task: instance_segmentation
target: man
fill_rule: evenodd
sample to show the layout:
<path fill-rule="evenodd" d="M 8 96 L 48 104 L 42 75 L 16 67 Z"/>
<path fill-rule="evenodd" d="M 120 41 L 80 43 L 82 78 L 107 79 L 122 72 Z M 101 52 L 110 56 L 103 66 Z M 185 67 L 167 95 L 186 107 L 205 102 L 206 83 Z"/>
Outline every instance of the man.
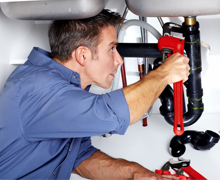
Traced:
<path fill-rule="evenodd" d="M 91 18 L 80 20 L 55 21 L 51 24 L 48 32 L 51 49 L 51 54 L 39 48 L 33 49 L 24 65 L 18 67 L 9 77 L 0 96 L 0 179 L 69 179 L 72 172 L 90 179 L 129 179 L 170 180 L 174 177 L 158 175 L 136 163 L 120 159 L 114 159 L 105 154 L 92 146 L 90 137 L 107 133 L 124 134 L 128 126 L 138 121 L 153 103 L 167 85 L 182 80 L 187 81 L 189 71 L 188 58 L 176 53 L 169 58 L 156 70 L 150 72 L 138 82 L 125 88 L 102 95 L 93 94 L 88 92 L 89 86 L 93 84 L 105 88 L 109 88 L 119 65 L 124 62 L 116 50 L 117 40 L 115 26 L 124 20 L 117 14 L 104 10 L 99 14 Z"/>

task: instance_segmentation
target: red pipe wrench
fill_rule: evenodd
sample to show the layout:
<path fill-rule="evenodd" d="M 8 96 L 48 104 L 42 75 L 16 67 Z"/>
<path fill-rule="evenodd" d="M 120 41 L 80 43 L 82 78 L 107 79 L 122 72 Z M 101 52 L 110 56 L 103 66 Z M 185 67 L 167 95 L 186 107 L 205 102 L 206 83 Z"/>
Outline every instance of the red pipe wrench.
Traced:
<path fill-rule="evenodd" d="M 184 133 L 183 114 L 183 82 L 181 79 L 181 81 L 174 83 L 174 129 L 173 129 L 175 134 L 177 135 L 181 135 Z M 183 39 L 177 38 L 170 36 L 164 36 L 160 38 L 158 42 L 158 47 L 162 54 L 167 54 L 168 57 L 177 52 L 183 55 L 184 53 L 184 45 L 185 41 Z"/>
<path fill-rule="evenodd" d="M 176 169 L 174 168 L 180 169 L 180 168 L 192 178 L 190 179 L 197 180 L 207 180 L 204 176 L 199 173 L 190 166 L 190 160 L 182 158 L 183 157 L 179 157 L 178 160 L 179 161 L 175 161 L 171 158 L 169 161 L 171 168 Z"/>
<path fill-rule="evenodd" d="M 181 173 L 183 173 L 183 170 L 181 169 L 176 170 L 176 174 L 171 174 L 170 170 L 169 172 L 170 167 L 170 163 L 168 160 L 159 171 L 157 168 L 155 171 L 155 173 L 162 175 L 172 175 L 180 178 L 178 179 L 181 180 L 193 180 L 189 177 L 187 177 Z"/>

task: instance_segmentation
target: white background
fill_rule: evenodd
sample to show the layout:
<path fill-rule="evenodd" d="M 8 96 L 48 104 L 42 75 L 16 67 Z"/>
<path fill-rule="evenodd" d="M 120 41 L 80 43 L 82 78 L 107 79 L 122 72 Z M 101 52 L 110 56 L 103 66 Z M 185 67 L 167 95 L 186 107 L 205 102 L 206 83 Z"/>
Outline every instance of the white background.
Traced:
<path fill-rule="evenodd" d="M 108 138 L 99 137 L 92 137 L 93 145 L 110 155 L 116 158 L 123 158 L 137 162 L 153 171 L 159 168 L 168 160 L 173 157 L 168 153 L 169 142 L 174 135 L 171 126 L 165 122 L 163 118 L 159 113 L 160 102 L 158 99 L 153 106 L 153 113 L 148 119 L 148 127 L 142 127 L 142 122 L 140 121 L 129 127 L 124 136 L 114 135 Z M 219 81 L 220 73 L 220 35 L 219 31 L 220 27 L 220 20 L 219 15 L 215 16 L 202 16 L 197 18 L 200 24 L 201 40 L 210 45 L 211 51 L 202 46 L 202 85 L 204 94 L 203 98 L 204 106 L 204 113 L 197 123 L 184 129 L 188 130 L 193 130 L 204 131 L 209 129 L 219 133 L 220 129 L 220 85 Z M 0 9 L 0 92 L 9 75 L 18 64 L 22 64 L 26 59 L 33 47 L 37 46 L 49 51 L 50 49 L 48 44 L 47 31 L 48 23 L 33 21 L 18 21 L 7 18 Z M 191 166 L 210 180 L 215 180 L 219 179 L 220 158 L 218 153 L 220 149 L 220 145 L 218 144 L 208 151 L 199 151 L 194 149 L 191 145 L 186 144 L 186 153 L 182 156 L 187 159 L 191 159 Z M 137 58 L 125 59 L 128 84 L 132 84 L 139 79 L 137 69 Z M 140 29 L 137 27 L 131 27 L 127 29 L 124 42 L 137 42 L 137 39 L 140 38 Z M 110 1 L 107 8 L 123 13 L 124 7 L 123 3 L 116 6 L 113 3 L 117 1 Z M 147 22 L 154 26 L 160 33 L 162 30 L 157 18 L 147 18 Z M 164 22 L 172 21 L 181 24 L 184 18 L 179 18 L 163 18 Z M 103 93 L 107 91 L 93 86 L 92 91 L 95 93 Z M 130 11 L 125 19 L 137 19 L 139 18 Z M 148 42 L 153 43 L 157 42 L 155 38 L 148 34 Z M 84 179 L 76 175 L 73 175 L 70 179 Z"/>

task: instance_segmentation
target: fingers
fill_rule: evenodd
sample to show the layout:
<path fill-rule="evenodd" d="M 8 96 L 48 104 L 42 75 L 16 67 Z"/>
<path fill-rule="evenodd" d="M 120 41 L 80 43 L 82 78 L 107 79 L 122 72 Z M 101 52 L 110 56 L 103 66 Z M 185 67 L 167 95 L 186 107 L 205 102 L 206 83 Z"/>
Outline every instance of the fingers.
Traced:
<path fill-rule="evenodd" d="M 158 177 L 154 177 L 155 179 L 156 180 L 179 180 L 179 177 L 177 177 L 174 175 L 160 175 L 155 173 L 155 175 Z M 154 180 L 153 178 L 152 180 Z"/>
<path fill-rule="evenodd" d="M 162 65 L 166 66 L 165 67 L 164 69 L 169 73 L 170 79 L 170 84 L 173 83 L 183 80 L 183 82 L 187 81 L 188 79 L 190 69 L 189 62 L 189 58 L 184 56 L 179 53 L 178 53 L 173 54 L 173 55 L 166 59 Z"/>
<path fill-rule="evenodd" d="M 179 177 L 178 177 L 171 175 L 162 175 L 163 179 L 164 180 L 179 180 Z"/>
<path fill-rule="evenodd" d="M 133 179 L 136 180 L 179 180 L 179 177 L 177 177 L 173 175 L 160 175 L 154 172 L 150 171 L 147 169 L 145 169 L 145 171 L 140 173 L 136 173 Z"/>
<path fill-rule="evenodd" d="M 180 57 L 183 63 L 183 74 L 185 71 L 185 75 L 183 77 L 183 82 L 187 81 L 188 79 L 188 77 L 190 73 L 189 58 L 182 55 L 180 56 L 182 57 Z M 185 65 L 185 70 L 184 68 Z"/>

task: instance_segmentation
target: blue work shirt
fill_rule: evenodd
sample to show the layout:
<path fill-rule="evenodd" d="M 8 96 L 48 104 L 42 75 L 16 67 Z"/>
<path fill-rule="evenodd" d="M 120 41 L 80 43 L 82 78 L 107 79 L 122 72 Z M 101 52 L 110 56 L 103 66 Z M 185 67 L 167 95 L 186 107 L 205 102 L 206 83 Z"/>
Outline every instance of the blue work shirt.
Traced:
<path fill-rule="evenodd" d="M 90 157 L 97 149 L 91 145 L 91 136 L 99 135 L 109 133 L 124 134 L 129 124 L 130 118 L 129 109 L 122 90 L 117 90 L 101 95 L 91 93 L 81 88 L 79 74 L 69 69 L 50 58 L 50 53 L 38 48 L 34 48 L 30 54 L 25 64 L 17 67 L 9 77 L 0 95 L 0 179 L 69 179 L 72 171 L 84 160 Z"/>

